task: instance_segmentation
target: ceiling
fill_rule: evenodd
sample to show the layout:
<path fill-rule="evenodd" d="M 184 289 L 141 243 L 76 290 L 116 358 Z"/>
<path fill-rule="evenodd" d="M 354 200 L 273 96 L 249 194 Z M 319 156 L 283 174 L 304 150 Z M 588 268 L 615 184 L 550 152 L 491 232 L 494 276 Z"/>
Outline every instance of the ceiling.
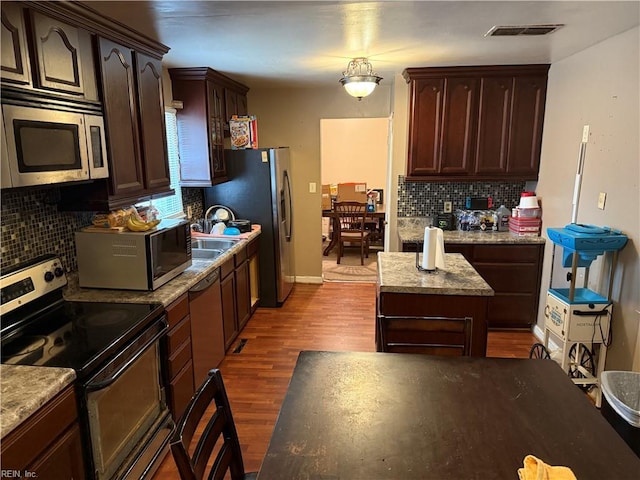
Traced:
<path fill-rule="evenodd" d="M 171 48 L 163 60 L 166 67 L 192 67 L 209 66 L 252 87 L 336 86 L 349 60 L 361 56 L 368 57 L 376 73 L 389 81 L 406 67 L 542 63 L 552 63 L 640 24 L 640 2 L 594 1 L 388 1 L 384 2 L 270 1 L 171 1 L 88 1 L 93 8 L 157 40 Z M 494 25 L 524 25 L 528 24 L 565 24 L 562 28 L 546 36 L 522 37 L 484 37 Z"/>

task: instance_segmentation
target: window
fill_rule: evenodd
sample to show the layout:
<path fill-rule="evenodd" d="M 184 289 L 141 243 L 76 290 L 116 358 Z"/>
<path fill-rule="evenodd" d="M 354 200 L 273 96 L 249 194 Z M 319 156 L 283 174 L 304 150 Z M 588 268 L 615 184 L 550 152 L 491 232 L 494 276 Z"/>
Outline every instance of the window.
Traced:
<path fill-rule="evenodd" d="M 167 142 L 168 158 L 171 179 L 170 186 L 175 191 L 174 195 L 169 196 L 154 200 L 151 202 L 144 202 L 143 205 L 147 205 L 152 204 L 159 212 L 159 218 L 175 218 L 184 217 L 183 203 L 180 182 L 180 170 L 178 146 L 176 110 L 171 108 L 165 108 L 165 118 Z"/>

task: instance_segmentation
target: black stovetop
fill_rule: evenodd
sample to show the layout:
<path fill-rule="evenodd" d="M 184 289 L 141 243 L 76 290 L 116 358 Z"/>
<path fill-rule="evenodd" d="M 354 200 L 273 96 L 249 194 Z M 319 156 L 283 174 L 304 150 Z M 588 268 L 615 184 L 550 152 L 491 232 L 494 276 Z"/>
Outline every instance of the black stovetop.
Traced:
<path fill-rule="evenodd" d="M 24 325 L 7 325 L 4 317 L 2 328 L 2 363 L 73 368 L 79 379 L 87 376 L 107 359 L 112 357 L 140 332 L 162 314 L 164 308 L 158 304 L 135 304 L 76 302 L 58 300 L 37 315 Z"/>

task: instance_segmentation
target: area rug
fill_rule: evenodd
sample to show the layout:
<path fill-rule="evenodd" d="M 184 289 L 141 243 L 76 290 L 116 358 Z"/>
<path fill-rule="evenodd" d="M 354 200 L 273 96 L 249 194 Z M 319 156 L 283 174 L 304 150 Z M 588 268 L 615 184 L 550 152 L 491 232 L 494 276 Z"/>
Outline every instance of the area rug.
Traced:
<path fill-rule="evenodd" d="M 337 256 L 333 251 L 328 257 L 323 257 L 322 270 L 323 280 L 327 282 L 348 282 L 371 283 L 376 283 L 377 279 L 377 263 L 376 259 L 377 253 L 375 250 L 369 252 L 369 258 L 365 258 L 364 266 L 360 265 L 360 257 L 359 252 L 355 253 L 348 252 L 341 259 L 341 263 L 337 264 Z"/>

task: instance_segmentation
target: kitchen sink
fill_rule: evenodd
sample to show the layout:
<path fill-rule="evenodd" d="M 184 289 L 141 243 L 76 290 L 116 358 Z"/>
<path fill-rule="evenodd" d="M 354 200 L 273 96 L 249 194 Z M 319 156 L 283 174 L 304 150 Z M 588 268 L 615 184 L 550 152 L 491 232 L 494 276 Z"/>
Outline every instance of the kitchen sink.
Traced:
<path fill-rule="evenodd" d="M 207 249 L 225 251 L 231 248 L 237 244 L 237 240 L 230 240 L 214 238 L 192 238 L 192 250 L 201 249 Z"/>
<path fill-rule="evenodd" d="M 192 259 L 205 259 L 212 260 L 218 257 L 224 253 L 224 251 L 219 249 L 192 248 Z"/>

